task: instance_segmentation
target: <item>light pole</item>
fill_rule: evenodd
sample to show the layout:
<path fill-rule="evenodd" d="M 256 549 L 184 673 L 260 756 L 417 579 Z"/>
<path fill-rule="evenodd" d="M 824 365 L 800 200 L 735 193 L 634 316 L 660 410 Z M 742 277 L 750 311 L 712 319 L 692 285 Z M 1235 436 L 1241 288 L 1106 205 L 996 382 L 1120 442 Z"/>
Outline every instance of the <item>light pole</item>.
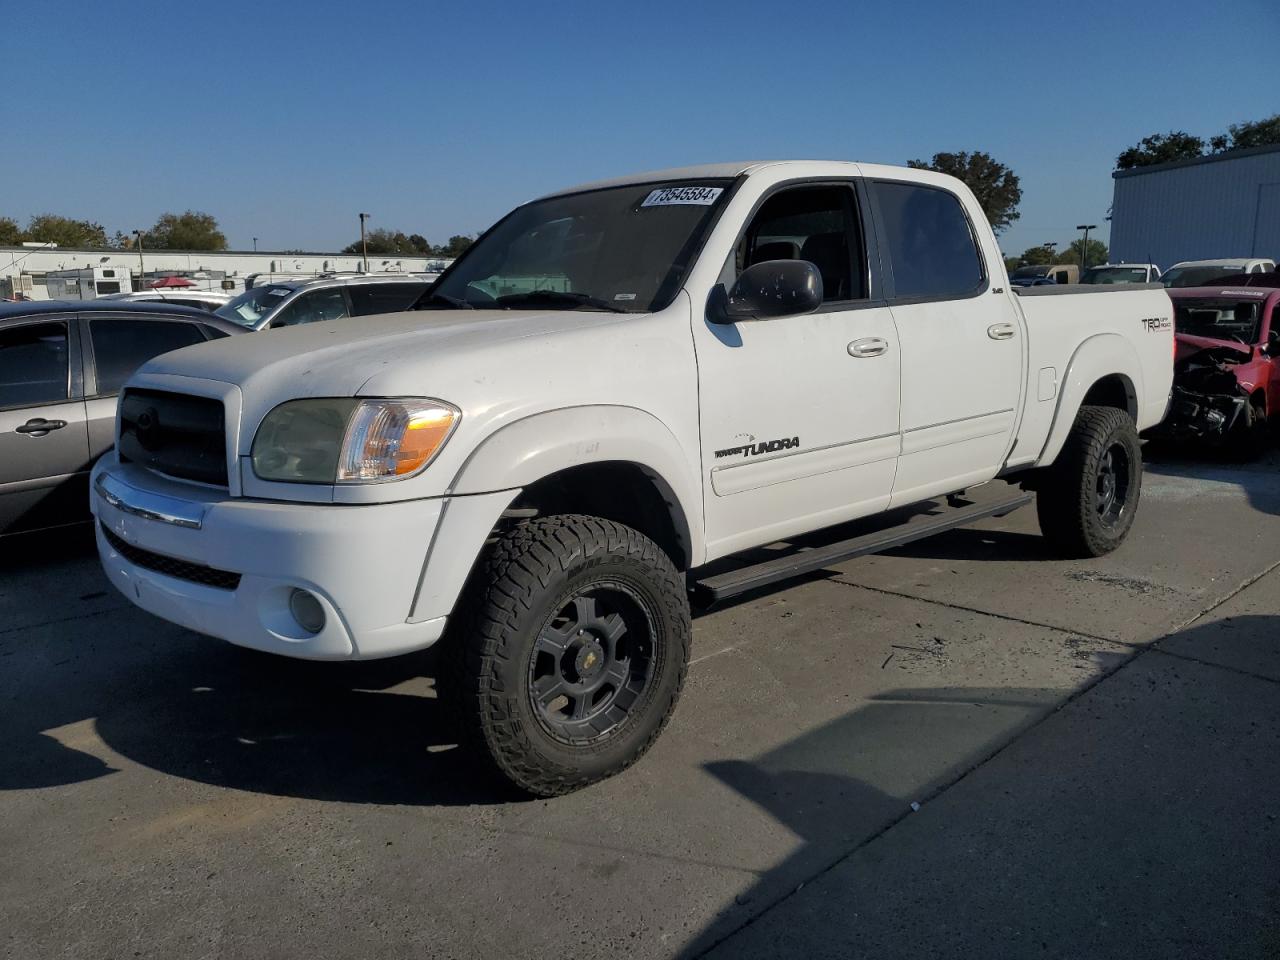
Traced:
<path fill-rule="evenodd" d="M 257 246 L 258 240 L 257 236 L 252 238 L 254 252 L 257 252 L 258 247 Z"/>
<path fill-rule="evenodd" d="M 136 229 L 132 231 L 136 238 L 139 257 L 139 290 L 143 289 L 145 270 L 143 255 L 143 250 L 142 231 Z"/>
<path fill-rule="evenodd" d="M 1041 245 L 1048 253 L 1050 262 L 1052 264 L 1055 253 L 1055 249 L 1058 244 L 1055 242 L 1046 242 Z"/>
<path fill-rule="evenodd" d="M 1076 229 L 1083 231 L 1083 239 L 1080 260 L 1080 267 L 1082 275 L 1086 268 L 1088 247 L 1087 249 L 1089 231 L 1097 228 L 1097 225 L 1089 225 L 1077 225 Z"/>
<path fill-rule="evenodd" d="M 369 271 L 365 226 L 365 222 L 371 215 L 364 213 L 359 214 L 360 221 L 361 239 L 362 255 L 364 271 L 367 275 Z"/>

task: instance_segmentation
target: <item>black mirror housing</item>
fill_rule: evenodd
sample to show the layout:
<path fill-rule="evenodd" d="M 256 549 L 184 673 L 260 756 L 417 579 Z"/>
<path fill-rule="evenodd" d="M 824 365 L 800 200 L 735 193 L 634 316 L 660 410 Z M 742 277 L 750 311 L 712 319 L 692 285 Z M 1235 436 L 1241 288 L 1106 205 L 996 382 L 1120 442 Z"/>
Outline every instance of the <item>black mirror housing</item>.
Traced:
<path fill-rule="evenodd" d="M 800 260 L 772 260 L 754 264 L 742 272 L 727 295 L 722 308 L 723 321 L 729 323 L 745 320 L 760 320 L 811 313 L 823 303 L 823 285 L 820 272 L 814 264 Z"/>

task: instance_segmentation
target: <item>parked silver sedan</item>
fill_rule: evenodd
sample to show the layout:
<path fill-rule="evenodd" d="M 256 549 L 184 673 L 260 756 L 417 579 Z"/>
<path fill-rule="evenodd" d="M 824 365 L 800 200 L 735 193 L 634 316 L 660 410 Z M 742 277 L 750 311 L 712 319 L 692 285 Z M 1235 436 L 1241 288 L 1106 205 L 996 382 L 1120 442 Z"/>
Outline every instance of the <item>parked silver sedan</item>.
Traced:
<path fill-rule="evenodd" d="M 135 369 L 152 357 L 178 348 L 245 331 L 242 326 L 197 309 L 159 303 L 100 301 L 0 303 L 0 536 L 88 521 L 88 478 L 92 463 L 112 446 L 118 391 Z"/>

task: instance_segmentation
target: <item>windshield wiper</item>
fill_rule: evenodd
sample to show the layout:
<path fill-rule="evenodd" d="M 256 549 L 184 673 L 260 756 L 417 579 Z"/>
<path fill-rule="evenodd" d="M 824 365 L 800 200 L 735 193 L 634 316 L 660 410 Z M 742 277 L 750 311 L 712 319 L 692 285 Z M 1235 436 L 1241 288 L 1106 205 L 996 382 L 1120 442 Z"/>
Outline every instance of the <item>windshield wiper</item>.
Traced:
<path fill-rule="evenodd" d="M 575 309 L 585 307 L 619 313 L 627 313 L 627 310 L 607 301 L 583 293 L 547 290 L 535 290 L 526 293 L 510 294 L 496 298 L 496 303 L 505 306 L 509 305 L 531 303 L 537 305 L 563 304 Z"/>
<path fill-rule="evenodd" d="M 455 308 L 468 309 L 476 309 L 475 305 L 463 299 L 454 297 L 438 292 L 430 292 L 419 298 L 414 304 L 412 310 L 424 309 L 426 305 L 435 302 L 442 303 Z"/>

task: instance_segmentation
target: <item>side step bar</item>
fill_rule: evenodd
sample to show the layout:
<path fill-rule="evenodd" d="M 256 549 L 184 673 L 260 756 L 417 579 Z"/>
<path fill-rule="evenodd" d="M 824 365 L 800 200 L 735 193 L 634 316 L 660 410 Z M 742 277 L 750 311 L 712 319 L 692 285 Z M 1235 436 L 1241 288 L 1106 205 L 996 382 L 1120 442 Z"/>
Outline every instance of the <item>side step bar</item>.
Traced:
<path fill-rule="evenodd" d="M 816 548 L 805 550 L 701 580 L 696 581 L 693 588 L 694 602 L 708 606 L 735 595 L 806 574 L 849 559 L 885 551 L 990 517 L 1001 517 L 1031 502 L 1035 494 L 1023 493 L 1015 497 L 996 503 L 972 505 L 948 510 L 942 515 L 915 522 L 909 521 L 897 526 Z"/>

